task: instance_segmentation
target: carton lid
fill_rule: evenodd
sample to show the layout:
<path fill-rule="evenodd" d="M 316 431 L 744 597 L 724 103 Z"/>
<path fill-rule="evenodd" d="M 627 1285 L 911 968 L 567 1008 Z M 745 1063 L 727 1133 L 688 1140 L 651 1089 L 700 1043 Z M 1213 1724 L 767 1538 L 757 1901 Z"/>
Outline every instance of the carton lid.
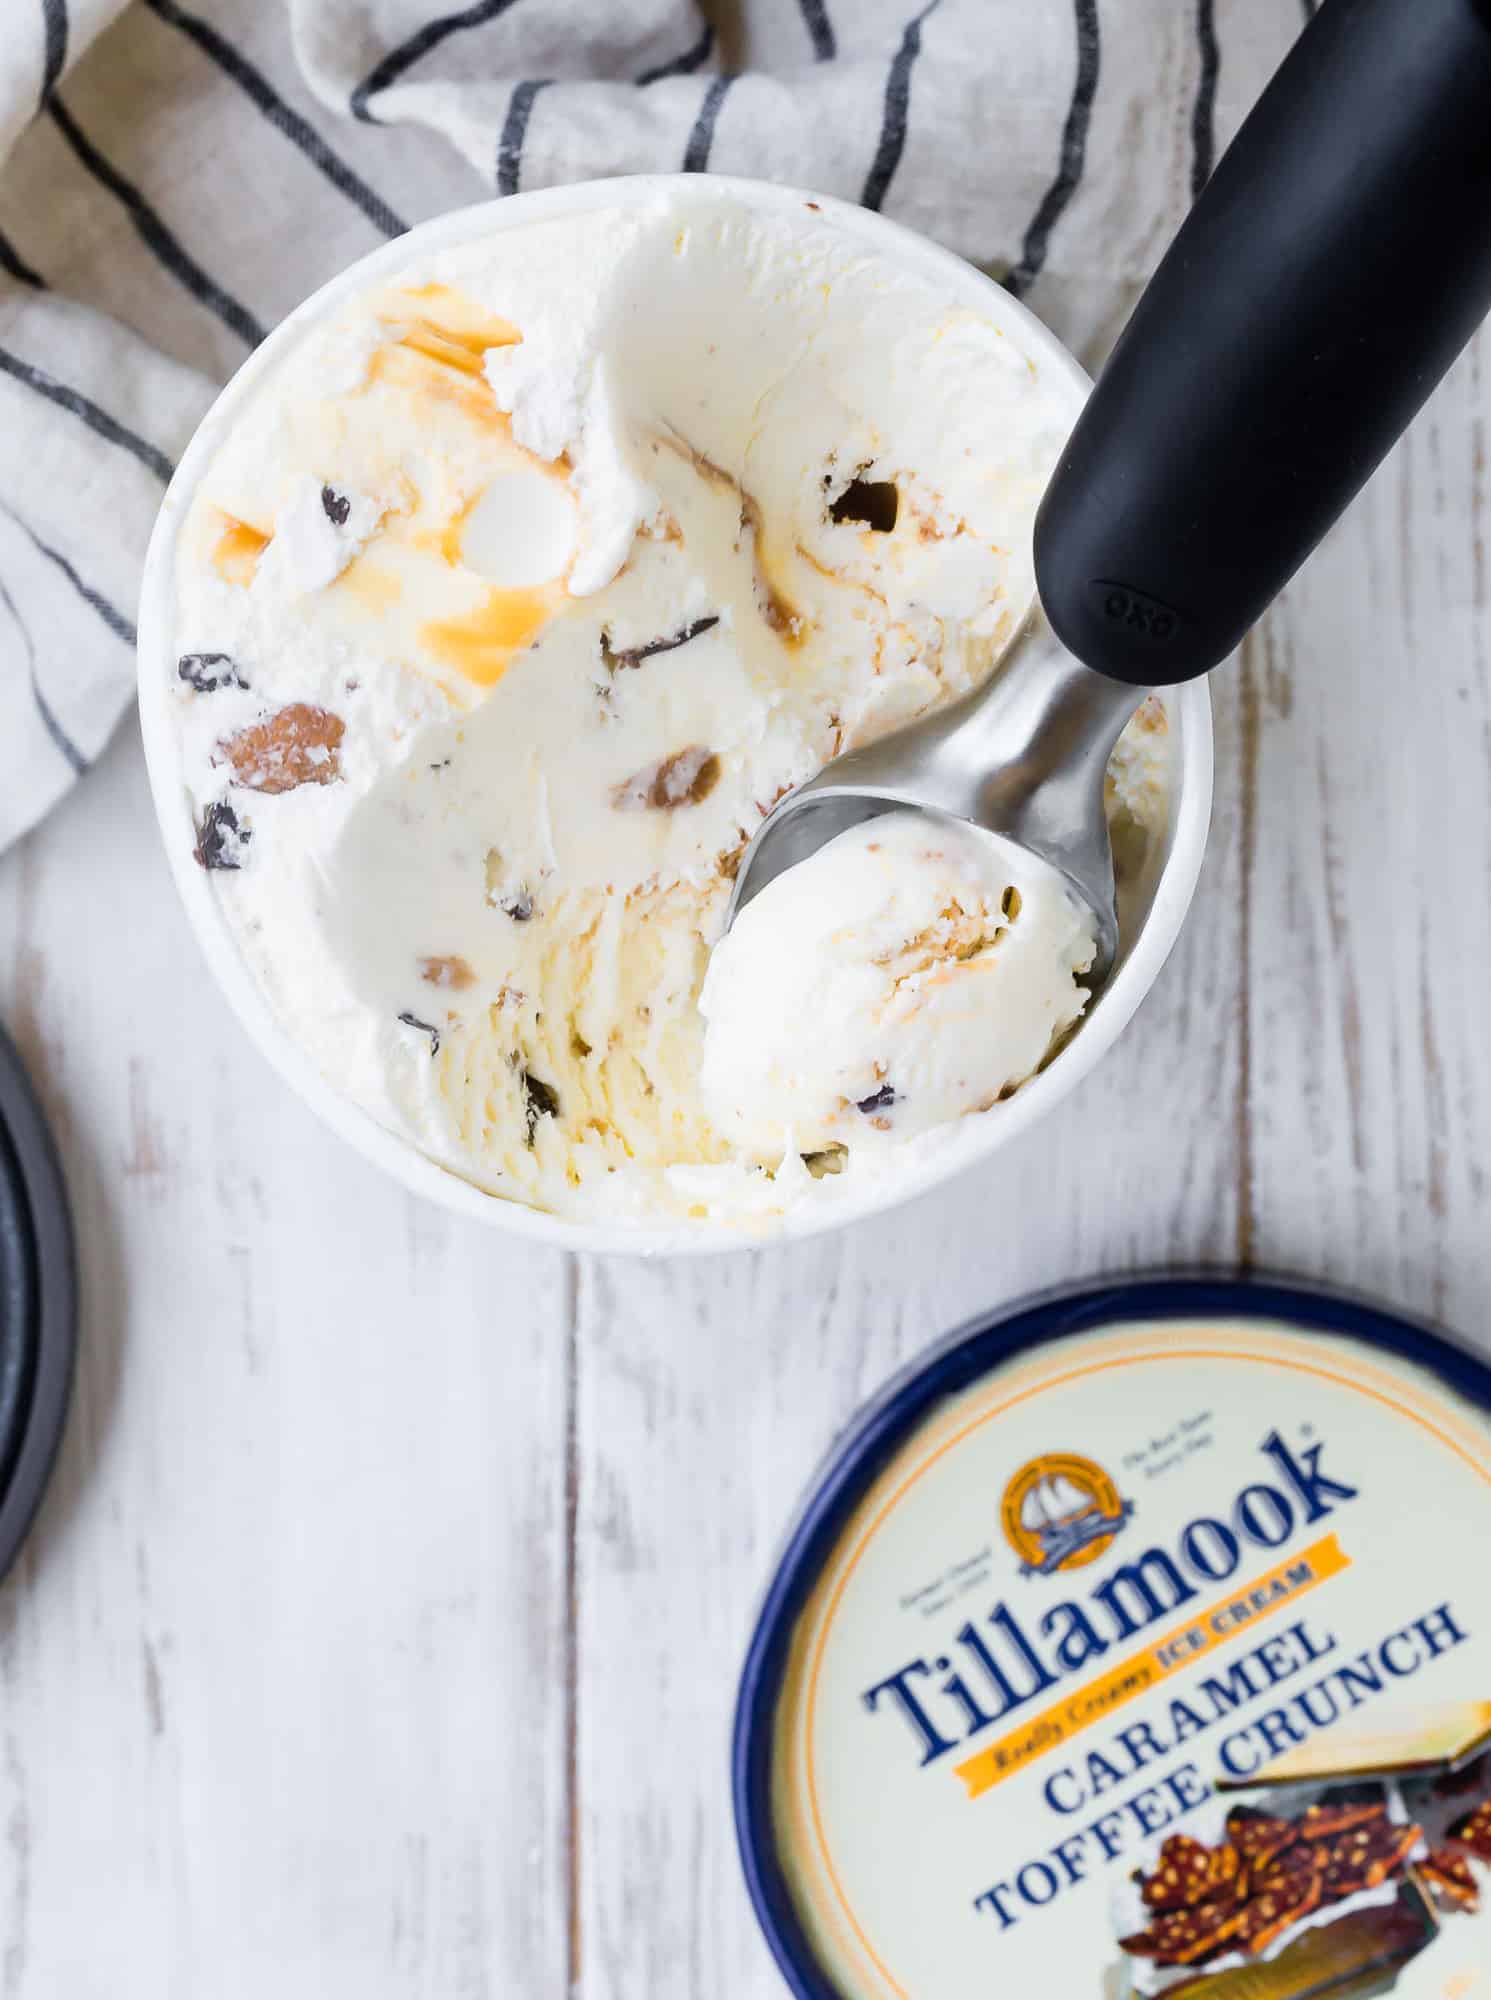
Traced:
<path fill-rule="evenodd" d="M 1447 1337 L 1344 1296 L 1258 1280 L 1162 1279 L 1049 1296 L 963 1330 L 902 1377 L 855 1423 L 814 1486 L 770 1590 L 746 1660 L 735 1727 L 735 1806 L 748 1887 L 778 1963 L 799 2000 L 985 2000 L 993 1992 L 1061 1994 L 1063 2000 L 1244 2000 L 1392 1991 L 1403 2000 L 1491 1992 L 1491 1631 L 1482 1579 L 1491 1526 L 1491 1366 Z"/>
<path fill-rule="evenodd" d="M 77 1289 L 71 1216 L 57 1155 L 38 1104 L 10 1041 L 0 1032 L 0 1576 L 10 1568 L 35 1515 L 57 1454 L 70 1395 L 76 1344 Z"/>

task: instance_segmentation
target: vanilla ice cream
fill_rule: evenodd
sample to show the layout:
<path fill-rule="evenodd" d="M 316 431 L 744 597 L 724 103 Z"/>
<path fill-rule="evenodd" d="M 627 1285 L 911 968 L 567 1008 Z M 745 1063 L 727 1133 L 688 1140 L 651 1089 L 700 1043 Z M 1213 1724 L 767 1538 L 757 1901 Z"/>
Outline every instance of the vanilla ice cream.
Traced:
<path fill-rule="evenodd" d="M 1031 520 L 1081 393 L 997 324 L 851 236 L 816 209 L 760 211 L 703 189 L 531 224 L 422 256 L 312 325 L 256 386 L 192 494 L 176 544 L 172 690 L 197 858 L 270 1008 L 336 1089 L 444 1167 L 495 1195 L 584 1219 L 768 1217 L 896 1162 L 1028 1075 L 1080 1008 L 1081 940 L 1025 876 L 997 882 L 950 841 L 946 878 L 908 854 L 875 924 L 938 912 L 961 882 L 973 901 L 930 950 L 956 952 L 984 922 L 986 894 L 1015 885 L 1027 906 L 984 970 L 902 981 L 918 998 L 894 1105 L 799 1126 L 745 1087 L 775 1057 L 719 1017 L 709 1064 L 700 996 L 742 848 L 773 801 L 839 753 L 955 697 L 987 675 L 1032 598 Z M 1115 758 L 1113 813 L 1123 871 L 1142 872 L 1167 821 L 1172 776 L 1164 710 L 1151 704 Z M 935 1051 L 940 1022 L 964 1037 L 983 991 L 1004 1017 L 976 1023 L 977 1063 Z M 845 1095 L 838 1067 L 812 1085 L 820 1108 Z M 1003 970 L 1045 953 L 1027 984 Z"/>
<path fill-rule="evenodd" d="M 882 1147 L 994 1105 L 1035 1072 L 1078 1017 L 1089 995 L 1081 980 L 1096 956 L 1093 921 L 1054 870 L 1020 847 L 977 829 L 915 812 L 895 812 L 862 823 L 777 877 L 747 904 L 713 954 L 699 1003 L 707 1024 L 700 1080 L 705 1105 L 717 1128 L 750 1157 L 775 1167 L 785 1154 Z"/>

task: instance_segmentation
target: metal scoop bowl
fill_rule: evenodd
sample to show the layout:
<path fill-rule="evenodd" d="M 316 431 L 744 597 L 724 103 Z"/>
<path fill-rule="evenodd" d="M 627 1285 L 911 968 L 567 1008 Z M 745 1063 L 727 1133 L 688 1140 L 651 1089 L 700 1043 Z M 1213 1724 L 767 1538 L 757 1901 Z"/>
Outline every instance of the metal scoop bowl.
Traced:
<path fill-rule="evenodd" d="M 912 807 L 964 820 L 1028 849 L 1058 870 L 1095 920 L 1094 980 L 1105 976 L 1116 955 L 1118 936 L 1113 863 L 1104 808 L 1104 777 L 1111 750 L 1141 698 L 1141 691 L 1093 672 L 1066 652 L 1038 610 L 1031 615 L 990 682 L 931 717 L 839 758 L 778 803 L 759 828 L 738 870 L 727 923 L 774 878 L 850 827 L 884 812 Z"/>

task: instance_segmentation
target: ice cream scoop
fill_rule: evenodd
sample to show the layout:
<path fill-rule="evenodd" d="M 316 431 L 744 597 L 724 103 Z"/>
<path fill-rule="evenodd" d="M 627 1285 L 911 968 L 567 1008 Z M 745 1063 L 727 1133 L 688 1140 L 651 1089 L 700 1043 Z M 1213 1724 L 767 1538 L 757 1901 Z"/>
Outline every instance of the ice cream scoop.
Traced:
<path fill-rule="evenodd" d="M 713 952 L 698 1004 L 706 1024 L 699 1088 L 714 1124 L 744 1156 L 772 1165 L 794 1152 L 816 1157 L 837 1149 L 868 1157 L 1003 1101 L 1036 1072 L 1083 1012 L 1095 944 L 1086 912 L 1059 875 L 1014 843 L 997 840 L 954 818 L 932 822 L 924 812 L 893 812 L 859 823 L 817 851 L 810 866 L 789 871 L 747 910 Z"/>
<path fill-rule="evenodd" d="M 1093 913 L 1099 978 L 1117 947 L 1113 873 L 1101 784 L 1108 754 L 1145 690 L 1202 676 L 1230 653 L 1372 473 L 1491 306 L 1491 11 L 1482 0 L 1332 0 L 1316 14 L 1225 155 L 1142 297 L 1062 456 L 1036 518 L 1035 559 L 1039 603 L 989 683 L 957 704 L 837 760 L 780 802 L 759 828 L 738 870 L 729 922 L 772 880 L 854 825 L 894 808 L 918 807 L 971 821 L 1027 847 L 1060 870 Z"/>
<path fill-rule="evenodd" d="M 1145 690 L 1092 671 L 1062 646 L 1039 608 L 1031 614 L 991 681 L 937 714 L 837 759 L 778 804 L 758 830 L 741 864 L 729 913 L 729 929 L 747 904 L 786 870 L 817 855 L 823 845 L 877 815 L 911 807 L 973 823 L 1027 850 L 1060 871 L 1093 917 L 1095 979 L 1111 965 L 1118 939 L 1112 851 L 1104 804 L 1104 778 L 1114 746 Z"/>

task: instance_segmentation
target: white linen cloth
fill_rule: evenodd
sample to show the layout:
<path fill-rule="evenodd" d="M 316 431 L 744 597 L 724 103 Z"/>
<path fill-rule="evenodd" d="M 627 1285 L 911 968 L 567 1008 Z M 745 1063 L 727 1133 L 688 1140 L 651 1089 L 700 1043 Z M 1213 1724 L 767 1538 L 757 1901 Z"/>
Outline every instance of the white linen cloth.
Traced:
<path fill-rule="evenodd" d="M 1125 306 L 1240 118 L 1312 10 L 1313 0 L 712 0 L 75 0 L 0 0 L 0 849 L 35 822 L 100 752 L 132 695 L 135 602 L 146 539 L 170 469 L 215 391 L 275 321 L 339 268 L 411 224 L 475 199 L 599 175 L 683 169 L 757 175 L 870 203 L 930 234 L 1003 277 L 1079 347 Z"/>

